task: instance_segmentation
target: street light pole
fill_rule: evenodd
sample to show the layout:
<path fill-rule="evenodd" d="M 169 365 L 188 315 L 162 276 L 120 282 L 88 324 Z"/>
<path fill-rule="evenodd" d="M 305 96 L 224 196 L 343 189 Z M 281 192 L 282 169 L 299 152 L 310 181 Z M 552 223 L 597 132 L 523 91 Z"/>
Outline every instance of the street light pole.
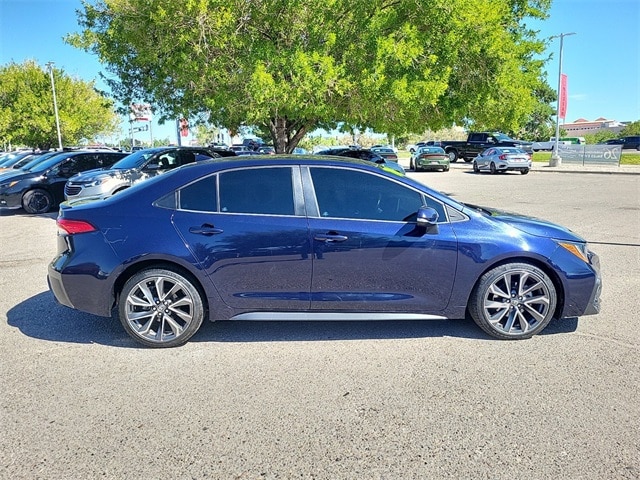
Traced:
<path fill-rule="evenodd" d="M 46 65 L 49 71 L 52 89 L 53 95 L 54 108 L 57 131 L 58 141 L 60 152 L 63 149 L 62 142 L 60 126 L 56 95 L 54 79 L 53 72 L 53 68 L 54 62 L 49 61 Z"/>
<path fill-rule="evenodd" d="M 562 160 L 558 153 L 560 130 L 559 122 L 560 118 L 561 94 L 562 65 L 563 55 L 563 40 L 565 36 L 576 35 L 575 31 L 570 33 L 563 33 L 550 37 L 550 39 L 560 38 L 559 66 L 558 83 L 558 88 L 557 93 L 558 97 L 557 102 L 556 125 L 555 136 L 555 140 L 553 152 L 549 166 L 552 167 L 560 166 Z"/>

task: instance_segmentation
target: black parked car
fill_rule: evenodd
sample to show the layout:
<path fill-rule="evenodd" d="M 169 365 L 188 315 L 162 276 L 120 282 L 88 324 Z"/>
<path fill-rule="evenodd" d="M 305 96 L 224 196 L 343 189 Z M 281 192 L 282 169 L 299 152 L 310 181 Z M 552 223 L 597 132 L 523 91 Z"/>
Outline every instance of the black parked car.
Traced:
<path fill-rule="evenodd" d="M 385 159 L 382 155 L 371 150 L 367 149 L 355 148 L 339 147 L 323 150 L 315 153 L 318 155 L 324 155 L 339 156 L 363 160 L 373 162 L 373 163 L 384 164 L 388 167 L 400 173 L 405 173 L 404 168 L 395 161 Z"/>
<path fill-rule="evenodd" d="M 73 151 L 71 152 L 63 152 L 35 165 L 29 170 L 10 171 L 0 176 L 0 209 L 17 209 L 22 207 L 27 213 L 34 214 L 46 213 L 57 206 L 64 200 L 64 187 L 68 179 L 75 174 L 92 169 L 110 166 L 128 154 L 110 151 Z"/>

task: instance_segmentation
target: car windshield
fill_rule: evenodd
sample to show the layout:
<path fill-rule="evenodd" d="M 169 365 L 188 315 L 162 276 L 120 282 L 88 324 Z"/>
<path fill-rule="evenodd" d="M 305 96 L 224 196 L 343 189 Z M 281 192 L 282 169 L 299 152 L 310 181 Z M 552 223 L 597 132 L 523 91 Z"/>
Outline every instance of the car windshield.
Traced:
<path fill-rule="evenodd" d="M 38 156 L 34 158 L 30 157 L 25 158 L 14 164 L 14 168 L 20 168 L 27 171 L 27 165 L 35 165 L 44 161 L 56 155 L 60 154 L 60 152 L 50 152 Z"/>
<path fill-rule="evenodd" d="M 507 135 L 501 133 L 497 133 L 493 135 L 496 140 L 500 142 L 504 142 L 513 141 L 513 139 Z"/>
<path fill-rule="evenodd" d="M 520 149 L 514 148 L 503 148 L 499 150 L 503 153 L 512 154 L 517 154 L 522 153 L 524 152 Z"/>
<path fill-rule="evenodd" d="M 61 153 L 48 158 L 43 161 L 37 162 L 38 158 L 33 162 L 35 162 L 28 170 L 32 172 L 43 172 L 59 164 L 62 160 L 67 158 L 73 154 L 68 152 L 69 153 Z M 27 170 L 26 165 L 23 169 Z"/>
<path fill-rule="evenodd" d="M 392 149 L 388 148 L 384 148 L 378 147 L 372 150 L 376 151 L 374 152 L 381 153 L 395 153 Z"/>
<path fill-rule="evenodd" d="M 164 149 L 157 148 L 155 149 L 147 149 L 139 150 L 125 157 L 112 165 L 109 169 L 125 169 L 138 168 L 142 166 L 154 155 Z"/>

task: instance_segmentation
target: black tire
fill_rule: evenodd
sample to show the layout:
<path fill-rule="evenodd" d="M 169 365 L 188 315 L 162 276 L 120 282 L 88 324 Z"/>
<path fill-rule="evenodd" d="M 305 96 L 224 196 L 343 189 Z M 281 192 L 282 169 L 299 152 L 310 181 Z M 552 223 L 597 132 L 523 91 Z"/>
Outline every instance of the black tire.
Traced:
<path fill-rule="evenodd" d="M 409 170 L 412 171 L 416 170 L 415 169 L 414 162 L 413 163 L 413 158 L 410 158 Z"/>
<path fill-rule="evenodd" d="M 35 189 L 27 192 L 23 195 L 22 202 L 22 206 L 25 211 L 30 214 L 43 214 L 49 212 L 53 206 L 53 199 L 50 193 L 45 190 L 39 189 Z"/>
<path fill-rule="evenodd" d="M 496 174 L 497 172 L 497 170 L 494 162 L 491 162 L 490 167 L 490 173 L 492 174 Z"/>
<path fill-rule="evenodd" d="M 164 348 L 179 346 L 185 343 L 195 334 L 202 324 L 204 316 L 204 306 L 201 294 L 192 280 L 176 272 L 165 269 L 155 268 L 138 272 L 126 282 L 118 298 L 118 306 L 119 318 L 125 330 L 134 340 L 149 347 Z"/>
<path fill-rule="evenodd" d="M 480 173 L 480 169 L 479 168 L 477 162 L 474 161 L 473 164 L 473 172 L 476 173 Z"/>
<path fill-rule="evenodd" d="M 450 167 L 446 166 L 448 167 L 444 167 L 443 170 L 443 172 L 448 172 L 450 169 Z"/>
<path fill-rule="evenodd" d="M 527 168 L 525 169 L 523 169 L 519 172 L 523 175 L 525 175 L 529 173 L 529 169 Z"/>
<path fill-rule="evenodd" d="M 458 153 L 455 149 L 451 149 L 446 152 L 447 153 L 449 157 L 450 163 L 456 163 L 458 159 L 459 158 Z"/>
<path fill-rule="evenodd" d="M 527 263 L 511 263 L 496 267 L 483 275 L 476 284 L 470 298 L 468 309 L 472 318 L 481 329 L 494 338 L 512 340 L 527 339 L 543 330 L 553 318 L 557 302 L 556 288 L 549 276 L 540 269 Z"/>

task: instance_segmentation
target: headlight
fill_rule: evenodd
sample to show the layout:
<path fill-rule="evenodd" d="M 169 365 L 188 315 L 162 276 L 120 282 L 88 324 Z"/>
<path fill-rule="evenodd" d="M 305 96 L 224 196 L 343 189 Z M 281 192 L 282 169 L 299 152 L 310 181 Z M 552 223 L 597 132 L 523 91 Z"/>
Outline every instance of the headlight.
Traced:
<path fill-rule="evenodd" d="M 559 245 L 585 262 L 589 263 L 588 251 L 588 247 L 586 243 L 561 242 L 558 242 Z"/>
<path fill-rule="evenodd" d="M 105 183 L 109 180 L 110 177 L 101 177 L 97 178 L 92 181 L 86 183 L 87 188 L 88 187 L 95 187 L 101 185 Z"/>
<path fill-rule="evenodd" d="M 16 181 L 12 181 L 7 183 L 1 184 L 0 185 L 0 189 L 6 189 L 11 188 L 20 182 L 17 179 Z"/>

